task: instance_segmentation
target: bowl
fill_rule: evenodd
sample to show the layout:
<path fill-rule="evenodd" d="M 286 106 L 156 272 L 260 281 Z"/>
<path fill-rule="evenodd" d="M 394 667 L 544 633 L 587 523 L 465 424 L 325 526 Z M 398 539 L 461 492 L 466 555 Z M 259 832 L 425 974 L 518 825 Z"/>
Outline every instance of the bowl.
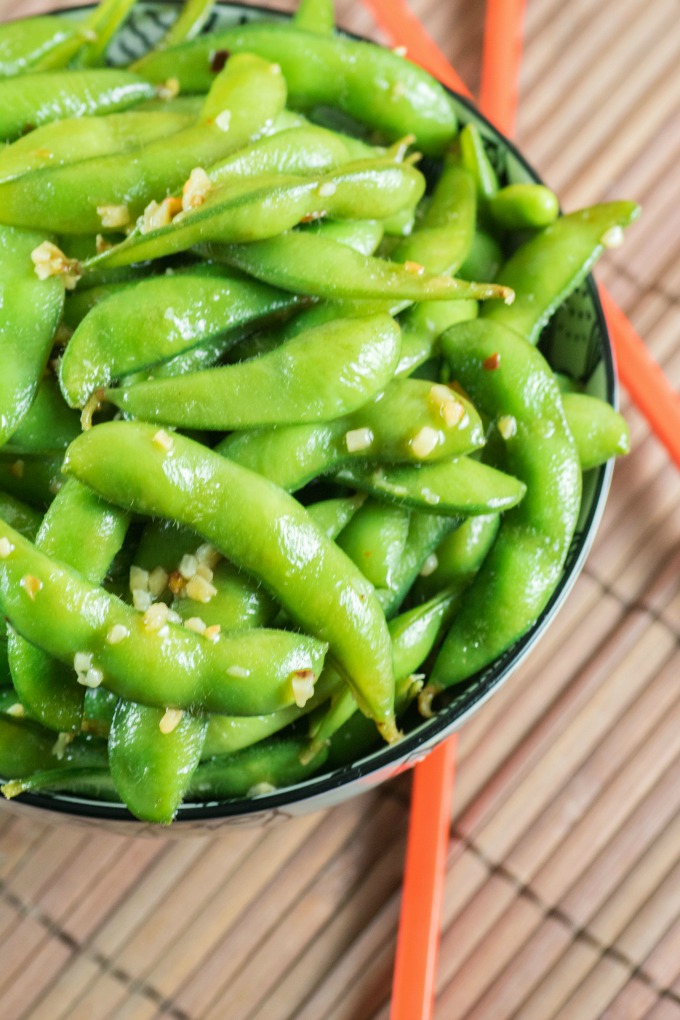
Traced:
<path fill-rule="evenodd" d="M 48 820 L 72 821 L 122 833 L 178 836 L 240 825 L 265 826 L 279 820 L 325 809 L 375 787 L 418 763 L 436 746 L 464 724 L 522 664 L 559 609 L 577 579 L 601 519 L 612 473 L 611 461 L 584 476 L 584 488 L 579 521 L 559 583 L 548 605 L 531 629 L 492 664 L 459 687 L 444 708 L 433 717 L 418 723 L 398 743 L 381 747 L 352 764 L 320 774 L 304 782 L 247 799 L 182 804 L 170 829 L 138 821 L 120 804 L 57 793 L 28 793 L 7 806 L 20 811 L 30 807 Z M 617 393 L 610 341 L 594 282 L 590 277 L 563 304 L 544 331 L 539 345 L 553 368 L 584 381 L 586 392 L 616 405 Z M 148 2 L 136 5 L 126 25 L 114 41 L 109 55 L 112 63 L 126 63 L 140 56 L 158 40 L 176 15 L 176 4 Z M 542 182 L 512 143 L 500 134 L 465 98 L 451 92 L 461 123 L 473 122 L 482 134 L 487 151 L 503 183 Z M 226 2 L 215 7 L 206 31 L 266 17 L 285 19 L 284 13 Z M 76 16 L 89 8 L 76 9 Z"/>

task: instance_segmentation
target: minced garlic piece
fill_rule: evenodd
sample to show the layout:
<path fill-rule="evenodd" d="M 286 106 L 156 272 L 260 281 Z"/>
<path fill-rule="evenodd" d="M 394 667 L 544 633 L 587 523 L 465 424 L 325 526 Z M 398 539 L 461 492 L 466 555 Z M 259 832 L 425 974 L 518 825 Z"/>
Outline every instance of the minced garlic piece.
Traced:
<path fill-rule="evenodd" d="M 435 572 L 439 564 L 438 558 L 436 554 L 432 552 L 426 559 L 420 571 L 420 576 L 426 577 L 429 576 Z"/>
<path fill-rule="evenodd" d="M 517 434 L 517 422 L 514 416 L 510 415 L 505 415 L 500 417 L 499 418 L 497 424 L 499 432 L 504 439 L 508 440 Z"/>
<path fill-rule="evenodd" d="M 171 435 L 164 429 L 159 429 L 154 435 L 152 439 L 152 444 L 165 453 L 170 453 L 172 450 L 174 445 L 174 441 Z"/>
<path fill-rule="evenodd" d="M 52 752 L 59 761 L 63 758 L 65 751 L 68 746 L 75 738 L 76 734 L 72 732 L 60 732 L 56 741 L 52 748 Z"/>
<path fill-rule="evenodd" d="M 135 609 L 139 611 L 144 612 L 152 605 L 152 597 L 149 591 L 147 591 L 140 589 L 132 589 L 132 602 Z"/>
<path fill-rule="evenodd" d="M 201 577 L 205 580 L 209 582 L 213 581 L 214 574 L 212 569 L 208 565 L 204 563 L 198 563 L 197 568 L 196 566 L 195 576 Z"/>
<path fill-rule="evenodd" d="M 74 655 L 74 668 L 77 673 L 85 673 L 91 668 L 93 657 L 91 653 L 79 652 Z"/>
<path fill-rule="evenodd" d="M 108 644 L 117 645 L 130 636 L 130 632 L 128 628 L 121 624 L 115 624 L 108 632 L 106 638 Z"/>
<path fill-rule="evenodd" d="M 0 559 L 7 559 L 11 554 L 14 549 L 14 545 L 5 537 L 0 539 Z"/>
<path fill-rule="evenodd" d="M 205 638 L 215 644 L 219 639 L 221 628 L 219 624 L 215 624 L 206 628 L 203 634 L 204 638 Z"/>
<path fill-rule="evenodd" d="M 419 458 L 423 458 L 427 456 L 435 450 L 439 442 L 439 434 L 437 430 L 429 426 L 424 426 L 417 432 L 412 441 L 411 446 L 414 455 Z"/>
<path fill-rule="evenodd" d="M 188 580 L 186 587 L 186 595 L 191 600 L 203 603 L 208 603 L 217 593 L 217 589 L 208 581 L 198 575 L 195 575 Z"/>
<path fill-rule="evenodd" d="M 123 228 L 129 225 L 131 220 L 129 209 L 126 205 L 122 204 L 118 205 L 111 204 L 107 204 L 97 207 L 97 213 L 101 220 L 103 227 L 112 229 Z"/>
<path fill-rule="evenodd" d="M 425 269 L 423 265 L 414 261 L 408 260 L 403 264 L 405 270 L 410 273 L 416 275 L 424 275 Z"/>
<path fill-rule="evenodd" d="M 294 699 L 297 706 L 303 708 L 306 703 L 314 694 L 315 674 L 311 669 L 304 669 L 302 670 L 296 670 L 291 676 L 291 685 Z"/>
<path fill-rule="evenodd" d="M 27 574 L 21 579 L 20 584 L 30 598 L 34 601 L 37 594 L 42 589 L 42 581 L 34 575 Z"/>
<path fill-rule="evenodd" d="M 624 231 L 622 227 L 618 225 L 615 225 L 610 228 L 604 233 L 600 239 L 601 244 L 608 249 L 620 248 L 624 242 Z"/>
<path fill-rule="evenodd" d="M 140 590 L 141 591 L 149 591 L 149 583 L 150 575 L 148 571 L 134 564 L 130 567 L 129 576 L 129 585 L 130 591 Z"/>
<path fill-rule="evenodd" d="M 244 667 L 238 665 L 234 665 L 227 668 L 226 673 L 230 676 L 237 678 L 247 678 L 250 674 L 250 670 Z"/>
<path fill-rule="evenodd" d="M 183 188 L 182 207 L 185 212 L 199 207 L 205 203 L 206 198 L 212 187 L 212 183 L 208 175 L 204 169 L 199 167 L 193 169 Z"/>
<path fill-rule="evenodd" d="M 16 702 L 8 707 L 6 710 L 6 714 L 16 718 L 24 718 L 26 714 L 24 706 L 20 702 Z"/>
<path fill-rule="evenodd" d="M 345 435 L 345 441 L 348 452 L 353 453 L 369 449 L 373 442 L 374 438 L 372 430 L 368 427 L 364 427 L 348 431 Z"/>
<path fill-rule="evenodd" d="M 318 189 L 318 194 L 322 197 L 330 197 L 336 193 L 337 187 L 336 182 L 328 181 L 321 184 Z"/>
<path fill-rule="evenodd" d="M 69 259 L 53 242 L 45 241 L 33 250 L 31 258 L 35 268 L 35 272 L 40 280 L 46 280 L 55 276 L 62 276 L 67 290 L 75 289 L 77 283 L 81 277 L 80 265 L 77 259 Z"/>
<path fill-rule="evenodd" d="M 459 401 L 449 387 L 438 383 L 432 385 L 428 394 L 428 403 L 433 410 L 440 415 L 448 427 L 455 427 L 462 419 L 465 413 L 464 405 Z"/>
<path fill-rule="evenodd" d="M 174 197 L 167 197 L 160 204 L 154 200 L 148 204 L 144 211 L 140 225 L 140 230 L 143 235 L 169 225 L 177 214 L 182 211 L 182 203 L 181 199 Z"/>
<path fill-rule="evenodd" d="M 184 710 L 167 708 L 159 723 L 159 730 L 165 735 L 172 733 L 178 726 L 184 714 Z"/>
<path fill-rule="evenodd" d="M 203 634 L 206 629 L 206 624 L 200 617 L 190 617 L 184 621 L 184 627 L 198 634 Z"/>
<path fill-rule="evenodd" d="M 180 573 L 185 580 L 189 580 L 196 574 L 198 563 L 196 556 L 189 554 L 185 554 L 180 562 L 178 569 Z"/>
<path fill-rule="evenodd" d="M 171 609 L 168 610 L 167 619 L 168 623 L 176 624 L 177 625 L 181 625 L 183 621 L 179 613 Z"/>
<path fill-rule="evenodd" d="M 184 595 L 185 585 L 185 581 L 181 574 L 178 570 L 176 570 L 171 572 L 168 578 L 167 586 L 171 593 L 176 597 L 181 597 Z"/>
<path fill-rule="evenodd" d="M 198 547 L 195 554 L 198 561 L 214 569 L 215 567 L 222 557 L 216 548 L 211 543 L 205 543 Z"/>
<path fill-rule="evenodd" d="M 168 606 L 162 602 L 155 602 L 150 605 L 144 613 L 143 618 L 143 622 L 146 629 L 150 631 L 159 631 L 167 624 Z"/>
<path fill-rule="evenodd" d="M 171 78 L 157 87 L 157 95 L 159 99 L 168 101 L 178 97 L 180 90 L 180 81 L 176 78 Z"/>
<path fill-rule="evenodd" d="M 99 669 L 92 667 L 85 673 L 77 673 L 77 682 L 82 685 L 91 689 L 95 689 L 101 685 L 103 681 L 103 672 Z"/>
<path fill-rule="evenodd" d="M 148 589 L 154 598 L 159 598 L 163 594 L 167 587 L 169 577 L 168 572 L 160 565 L 148 574 Z"/>
<path fill-rule="evenodd" d="M 218 128 L 224 132 L 228 131 L 230 127 L 232 115 L 231 111 L 225 108 L 215 119 L 215 123 Z"/>
<path fill-rule="evenodd" d="M 276 787 L 266 781 L 262 781 L 254 785 L 248 789 L 246 796 L 250 798 L 267 795 L 276 792 Z"/>

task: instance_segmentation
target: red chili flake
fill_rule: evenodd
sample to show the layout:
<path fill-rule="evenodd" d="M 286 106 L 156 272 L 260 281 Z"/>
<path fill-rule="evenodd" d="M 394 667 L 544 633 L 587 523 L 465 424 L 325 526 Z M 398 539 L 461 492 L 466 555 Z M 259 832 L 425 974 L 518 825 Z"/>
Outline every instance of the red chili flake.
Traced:
<path fill-rule="evenodd" d="M 230 54 L 228 50 L 218 50 L 213 54 L 210 67 L 211 71 L 216 74 L 223 70 L 229 58 Z"/>
<path fill-rule="evenodd" d="M 495 352 L 485 359 L 482 364 L 483 369 L 491 371 L 499 368 L 501 357 L 499 353 Z"/>

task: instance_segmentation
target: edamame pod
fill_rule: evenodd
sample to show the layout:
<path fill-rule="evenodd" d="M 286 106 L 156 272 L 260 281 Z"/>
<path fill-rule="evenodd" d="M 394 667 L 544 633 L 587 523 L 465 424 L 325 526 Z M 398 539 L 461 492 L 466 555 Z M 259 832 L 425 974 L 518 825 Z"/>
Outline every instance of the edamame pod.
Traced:
<path fill-rule="evenodd" d="M 287 82 L 292 104 L 299 107 L 334 106 L 394 140 L 413 133 L 418 149 L 429 154 L 441 154 L 457 133 L 457 121 L 453 105 L 443 86 L 420 68 L 389 50 L 352 39 L 302 31 L 290 25 L 251 23 L 202 37 L 162 53 L 150 53 L 135 65 L 136 70 L 150 81 L 162 82 L 177 76 L 183 91 L 207 91 L 212 79 L 211 64 L 216 53 L 255 53 L 280 65 Z"/>
<path fill-rule="evenodd" d="M 206 242 L 250 242 L 272 237 L 305 221 L 326 216 L 341 219 L 382 219 L 422 196 L 426 184 L 421 173 L 412 167 L 387 160 L 355 161 L 331 172 L 300 177 L 289 175 L 266 175 L 218 186 L 208 191 L 202 204 L 175 218 L 165 226 L 139 229 L 124 241 L 83 264 L 84 272 L 128 265 L 140 261 L 168 256 Z"/>
<path fill-rule="evenodd" d="M 429 686 L 431 693 L 462 681 L 486 666 L 528 630 L 545 607 L 559 580 L 578 518 L 581 487 L 581 471 L 577 451 L 564 416 L 561 397 L 551 371 L 541 354 L 512 330 L 482 319 L 456 326 L 442 337 L 442 349 L 453 373 L 489 419 L 500 425 L 504 446 L 504 466 L 528 486 L 522 503 L 503 515 L 498 535 L 456 618 L 433 667 Z"/>
<path fill-rule="evenodd" d="M 70 479 L 57 495 L 46 515 L 36 538 L 36 546 L 47 555 L 67 564 L 94 584 L 100 584 L 124 541 L 129 521 L 127 515 L 118 508 L 106 504 L 85 487 Z M 8 639 L 9 662 L 15 690 L 32 717 L 59 733 L 80 730 L 86 686 L 77 681 L 72 665 L 66 666 L 12 632 Z"/>
<path fill-rule="evenodd" d="M 34 540 L 42 520 L 42 516 L 30 506 L 8 494 L 0 491 L 0 517 L 28 539 Z M 5 639 L 3 634 L 1 639 Z"/>
<path fill-rule="evenodd" d="M 105 117 L 84 117 L 62 120 L 44 125 L 0 150 L 0 183 L 68 164 L 78 163 L 84 160 L 128 151 L 159 138 L 164 139 L 189 125 L 194 118 L 189 115 L 170 111 L 146 112 L 133 110 L 119 114 L 111 114 Z M 37 179 L 49 187 L 50 177 Z"/>
<path fill-rule="evenodd" d="M 48 15 L 19 19 L 5 23 L 0 26 L 0 79 L 14 77 L 25 73 L 60 47 L 66 41 L 72 42 L 75 50 L 83 44 L 84 38 L 81 33 L 81 26 L 73 21 Z"/>
<path fill-rule="evenodd" d="M 537 342 L 540 332 L 555 310 L 584 279 L 606 247 L 621 243 L 623 229 L 636 219 L 640 211 L 636 203 L 620 201 L 596 205 L 561 217 L 520 246 L 499 270 L 497 277 L 516 292 L 512 307 L 481 309 L 482 316 L 511 328 L 533 343 Z"/>
<path fill-rule="evenodd" d="M 108 759 L 112 780 L 120 797 L 135 816 L 143 820 L 163 824 L 171 823 L 187 791 L 200 760 L 208 724 L 208 718 L 182 713 L 169 713 L 163 710 L 120 700 L 115 709 L 108 742 Z"/>
<path fill-rule="evenodd" d="M 154 87 L 137 75 L 123 69 L 102 69 L 98 70 L 80 70 L 65 72 L 33 73 L 0 81 L 0 139 L 11 141 L 19 137 L 24 131 L 54 121 L 70 117 L 101 115 L 124 110 L 155 95 Z"/>
<path fill-rule="evenodd" d="M 0 184 L 0 203 L 5 221 L 27 226 L 38 225 L 62 234 L 112 233 L 134 223 L 153 200 L 157 204 L 147 213 L 149 222 L 169 222 L 169 206 L 158 208 L 166 197 L 180 191 L 194 169 L 235 151 L 261 132 L 266 131 L 285 104 L 285 83 L 280 73 L 273 73 L 271 64 L 244 54 L 230 62 L 214 82 L 197 122 L 174 135 L 172 146 L 163 137 L 130 151 L 45 170 Z M 184 197 L 184 205 L 190 209 L 204 197 L 192 184 Z M 177 199 L 175 212 L 182 208 L 182 200 Z M 136 262 L 147 257 L 141 254 L 131 260 Z M 80 72 L 100 75 L 106 72 Z"/>
<path fill-rule="evenodd" d="M 442 399 L 441 391 L 446 389 L 421 380 L 394 379 L 377 400 L 365 405 L 353 414 L 327 423 L 247 431 L 230 435 L 217 446 L 218 452 L 255 471 L 286 489 L 294 491 L 320 475 L 326 474 L 352 460 L 399 463 L 416 463 L 434 461 L 467 453 L 484 445 L 483 425 L 475 409 L 468 401 L 448 391 Z M 451 404 L 451 410 L 442 412 L 442 403 Z"/>
<path fill-rule="evenodd" d="M 362 254 L 323 235 L 297 231 L 288 231 L 275 237 L 243 244 L 210 246 L 210 255 L 216 259 L 274 286 L 295 292 L 331 300 L 358 299 L 413 301 L 449 300 L 453 298 L 483 300 L 494 299 L 512 301 L 512 291 L 497 284 L 480 284 L 426 272 L 422 265 L 408 262 L 404 264 Z"/>
<path fill-rule="evenodd" d="M 362 572 L 376 589 L 389 587 L 402 556 L 408 533 L 409 513 L 404 508 L 387 505 L 368 499 L 338 536 L 337 543 Z"/>
<path fill-rule="evenodd" d="M 585 394 L 573 393 L 562 393 L 562 403 L 568 426 L 575 441 L 582 470 L 587 471 L 599 466 L 614 457 L 627 454 L 630 450 L 630 435 L 628 426 L 624 418 L 607 402 Z"/>
<path fill-rule="evenodd" d="M 273 483 L 177 433 L 171 437 L 169 446 L 154 426 L 113 421 L 84 432 L 70 447 L 64 468 L 107 499 L 124 502 L 139 512 L 173 519 L 193 528 L 235 564 L 260 579 L 279 600 L 292 619 L 327 644 L 334 659 L 353 688 L 363 710 L 373 718 L 387 741 L 398 739 L 394 715 L 394 693 L 387 627 L 371 587 L 350 561 L 316 525 L 300 504 Z"/>
<path fill-rule="evenodd" d="M 79 416 L 69 409 L 64 402 L 56 377 L 51 372 L 43 377 L 27 414 L 6 445 L 5 450 L 18 456 L 38 454 L 47 454 L 66 449 L 69 444 L 81 431 Z"/>
<path fill-rule="evenodd" d="M 400 351 L 400 331 L 395 321 L 385 314 L 363 319 L 336 320 L 303 333 L 270 352 L 242 363 L 220 367 L 167 380 L 155 380 L 106 392 L 106 399 L 138 419 L 201 429 L 227 430 L 330 420 L 357 410 L 386 386 L 394 374 Z"/>
<path fill-rule="evenodd" d="M 125 286 L 94 306 L 77 327 L 59 363 L 59 380 L 65 399 L 71 407 L 83 407 L 94 391 L 131 374 L 156 367 L 232 330 L 231 338 L 219 344 L 222 351 L 242 337 L 241 328 L 255 320 L 267 318 L 297 306 L 298 298 L 253 281 L 234 279 L 230 273 L 196 270 L 191 272 L 147 278 L 133 287 Z M 144 321 L 143 343 L 140 343 L 139 319 Z"/>
<path fill-rule="evenodd" d="M 423 511 L 429 510 L 441 515 L 474 515 L 505 511 L 518 504 L 526 491 L 524 483 L 508 474 L 468 457 L 460 457 L 431 464 L 403 467 L 360 465 L 345 465 L 333 475 L 339 483 L 370 493 L 374 496 Z"/>
<path fill-rule="evenodd" d="M 156 614 L 147 618 L 72 570 L 47 557 L 0 520 L 0 606 L 16 632 L 64 663 L 73 664 L 91 685 L 100 682 L 120 697 L 155 707 L 251 714 L 273 711 L 294 703 L 300 696 L 292 682 L 302 676 L 310 690 L 322 667 L 326 645 L 311 637 L 277 630 L 247 630 L 234 635 L 221 635 L 216 643 L 174 623 L 157 627 Z"/>
<path fill-rule="evenodd" d="M 0 448 L 4 445 L 17 429 L 29 411 L 45 369 L 52 348 L 53 338 L 62 314 L 64 302 L 64 281 L 55 278 L 43 280 L 37 278 L 31 258 L 33 252 L 45 242 L 45 235 L 0 225 L 0 362 L 2 369 L 0 376 Z"/>

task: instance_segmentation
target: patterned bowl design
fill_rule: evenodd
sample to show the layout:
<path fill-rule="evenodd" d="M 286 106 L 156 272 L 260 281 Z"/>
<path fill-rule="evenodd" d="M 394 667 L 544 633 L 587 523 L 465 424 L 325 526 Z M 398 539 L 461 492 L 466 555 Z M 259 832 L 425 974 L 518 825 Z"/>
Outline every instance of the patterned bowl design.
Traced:
<path fill-rule="evenodd" d="M 51 820 L 72 821 L 107 828 L 119 833 L 181 836 L 235 825 L 268 826 L 282 819 L 328 808 L 391 778 L 422 760 L 435 745 L 454 732 L 501 686 L 525 658 L 569 593 L 582 567 L 601 518 L 612 474 L 611 462 L 586 476 L 580 517 L 561 580 L 548 606 L 530 631 L 485 670 L 472 677 L 436 716 L 415 726 L 399 744 L 378 749 L 357 762 L 290 787 L 247 800 L 182 805 L 170 830 L 137 821 L 122 805 L 61 794 L 26 794 L 18 801 L 9 802 L 8 807 L 21 811 L 29 805 Z M 587 392 L 616 404 L 617 394 L 610 342 L 594 282 L 590 277 L 560 309 L 546 328 L 539 345 L 553 367 L 583 381 Z M 109 52 L 112 63 L 126 63 L 141 56 L 162 36 L 177 14 L 176 3 L 139 3 Z M 483 135 L 490 158 L 504 183 L 531 182 L 540 180 L 513 145 L 495 130 L 467 100 L 452 93 L 462 123 L 474 121 Z M 268 17 L 285 19 L 287 15 L 261 8 L 230 3 L 217 5 L 205 31 Z"/>

